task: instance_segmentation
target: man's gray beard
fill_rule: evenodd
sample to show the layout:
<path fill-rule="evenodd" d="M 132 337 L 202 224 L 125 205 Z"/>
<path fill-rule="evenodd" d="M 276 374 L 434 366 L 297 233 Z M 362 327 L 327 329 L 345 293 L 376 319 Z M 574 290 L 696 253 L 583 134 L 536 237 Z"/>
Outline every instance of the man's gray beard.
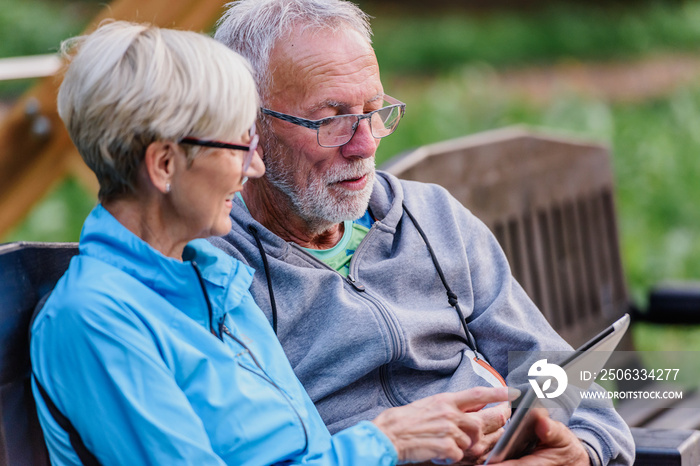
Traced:
<path fill-rule="evenodd" d="M 294 175 L 297 170 L 295 166 L 288 167 L 280 160 L 284 157 L 269 156 L 265 157 L 266 169 L 265 176 L 271 185 L 288 196 L 297 214 L 308 223 L 315 233 L 324 232 L 334 225 L 347 220 L 354 220 L 360 218 L 367 210 L 375 178 L 375 162 L 374 157 L 360 159 L 342 166 L 338 164 L 334 165 L 320 177 L 313 178 L 306 188 L 294 184 Z M 345 190 L 339 187 L 329 187 L 329 183 L 344 180 L 357 178 L 367 174 L 367 185 L 360 191 Z M 287 160 L 293 159 L 287 156 Z"/>

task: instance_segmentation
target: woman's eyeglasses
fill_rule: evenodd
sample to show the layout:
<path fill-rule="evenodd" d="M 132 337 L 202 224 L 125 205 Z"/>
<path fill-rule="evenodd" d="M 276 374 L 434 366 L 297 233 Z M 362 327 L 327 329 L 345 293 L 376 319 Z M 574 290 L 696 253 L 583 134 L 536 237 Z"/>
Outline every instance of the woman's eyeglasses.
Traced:
<path fill-rule="evenodd" d="M 249 144 L 236 144 L 213 140 L 203 139 L 191 137 L 185 137 L 180 139 L 179 143 L 206 147 L 226 149 L 247 151 L 247 152 L 243 160 L 243 172 L 246 172 L 250 166 L 256 149 L 258 144 L 259 138 L 255 130 L 255 125 L 254 123 L 249 132 L 250 138 Z"/>

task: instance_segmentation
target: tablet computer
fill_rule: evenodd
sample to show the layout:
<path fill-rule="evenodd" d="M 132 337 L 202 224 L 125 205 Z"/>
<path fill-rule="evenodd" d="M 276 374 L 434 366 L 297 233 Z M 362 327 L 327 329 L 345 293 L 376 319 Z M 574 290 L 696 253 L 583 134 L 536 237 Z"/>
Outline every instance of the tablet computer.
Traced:
<path fill-rule="evenodd" d="M 544 359 L 535 362 L 528 372 L 530 387 L 521 397 L 515 413 L 509 421 L 503 434 L 487 458 L 485 464 L 493 464 L 523 456 L 533 447 L 537 439 L 535 433 L 534 426 L 537 419 L 534 413 L 536 409 L 546 409 L 550 412 L 556 408 L 558 412 L 557 420 L 566 423 L 581 400 L 580 393 L 589 389 L 595 378 L 594 376 L 584 380 L 579 376 L 583 373 L 596 374 L 601 370 L 629 326 L 630 316 L 626 314 L 560 362 L 552 363 Z M 565 372 L 564 383 L 560 385 L 557 369 Z M 552 388 L 552 380 L 558 381 L 554 391 L 548 391 Z M 538 373 L 542 373 L 546 378 L 538 377 Z M 567 387 L 573 385 L 573 389 L 566 391 Z"/>

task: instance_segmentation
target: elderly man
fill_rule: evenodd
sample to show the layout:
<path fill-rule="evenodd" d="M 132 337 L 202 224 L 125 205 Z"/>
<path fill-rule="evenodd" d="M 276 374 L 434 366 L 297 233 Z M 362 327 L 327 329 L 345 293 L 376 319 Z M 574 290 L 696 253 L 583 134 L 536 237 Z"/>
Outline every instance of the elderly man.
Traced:
<path fill-rule="evenodd" d="M 384 92 L 366 15 L 344 0 L 241 0 L 231 3 L 214 37 L 250 59 L 263 101 L 259 125 L 261 154 L 268 170 L 263 178 L 248 181 L 232 209 L 232 233 L 210 241 L 258 270 L 251 291 L 269 318 L 297 374 L 317 406 L 332 433 L 363 419 L 370 419 L 388 407 L 402 405 L 428 395 L 473 386 L 497 386 L 514 377 L 508 370 L 508 351 L 565 351 L 571 348 L 554 332 L 512 276 L 501 248 L 485 226 L 439 186 L 402 181 L 375 170 L 374 157 L 380 139 L 394 132 L 403 114 L 405 105 Z M 629 430 L 613 409 L 581 409 L 565 425 L 545 417 L 536 428 L 540 449 L 521 460 L 523 464 L 630 464 L 634 451 Z M 480 462 L 501 434 L 510 410 L 502 405 L 480 410 L 483 437 L 466 452 L 467 461 Z"/>

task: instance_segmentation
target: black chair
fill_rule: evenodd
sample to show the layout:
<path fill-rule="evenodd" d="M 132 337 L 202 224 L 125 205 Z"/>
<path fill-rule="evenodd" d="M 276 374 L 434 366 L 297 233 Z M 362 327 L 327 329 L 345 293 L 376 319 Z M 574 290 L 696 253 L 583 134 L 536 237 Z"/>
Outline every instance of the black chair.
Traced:
<path fill-rule="evenodd" d="M 37 243 L 17 242 L 0 245 L 0 342 L 0 438 L 0 466 L 41 466 L 50 464 L 36 412 L 30 384 L 31 369 L 29 355 L 29 323 L 35 307 L 40 298 L 51 290 L 67 268 L 71 258 L 78 253 L 77 243 Z"/>

